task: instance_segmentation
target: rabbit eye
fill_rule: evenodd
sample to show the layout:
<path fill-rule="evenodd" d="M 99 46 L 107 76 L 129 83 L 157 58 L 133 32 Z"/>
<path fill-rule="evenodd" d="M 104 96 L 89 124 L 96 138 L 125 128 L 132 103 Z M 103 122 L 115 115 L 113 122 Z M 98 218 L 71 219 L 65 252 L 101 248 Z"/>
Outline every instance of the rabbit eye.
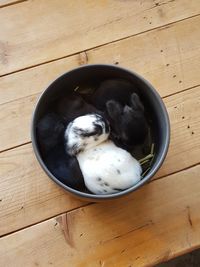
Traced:
<path fill-rule="evenodd" d="M 102 133 L 102 126 L 98 124 L 95 124 L 94 122 L 94 126 L 95 130 L 93 131 L 93 135 L 101 135 Z"/>

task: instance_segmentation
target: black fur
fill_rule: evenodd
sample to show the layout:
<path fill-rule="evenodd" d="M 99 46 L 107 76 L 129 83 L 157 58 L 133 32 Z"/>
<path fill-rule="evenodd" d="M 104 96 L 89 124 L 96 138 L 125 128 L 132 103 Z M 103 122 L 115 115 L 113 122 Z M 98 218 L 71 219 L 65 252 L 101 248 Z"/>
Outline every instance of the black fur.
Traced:
<path fill-rule="evenodd" d="M 49 153 L 56 145 L 61 143 L 63 142 L 64 134 L 65 127 L 63 122 L 59 116 L 52 112 L 47 114 L 39 120 L 36 130 L 37 132 L 37 138 L 40 148 L 42 154 L 45 155 Z"/>
<path fill-rule="evenodd" d="M 99 125 L 95 123 L 92 125 L 94 125 L 94 129 L 95 128 L 93 132 L 81 129 L 77 127 L 74 127 L 73 130 L 74 133 L 81 137 L 89 137 L 91 136 L 98 135 L 98 136 L 102 134 L 102 127 Z"/>
<path fill-rule="evenodd" d="M 71 150 L 73 151 L 73 155 L 77 155 L 79 153 L 83 151 L 83 147 L 80 148 L 78 145 L 78 143 L 77 145 L 76 143 L 72 145 Z"/>
<path fill-rule="evenodd" d="M 81 96 L 77 93 L 73 92 L 67 96 L 60 100 L 60 98 L 56 103 L 56 113 L 58 113 L 63 119 L 66 124 L 67 124 L 71 121 L 80 116 L 82 116 L 90 113 L 97 112 L 97 109 L 93 106 L 85 102 Z"/>
<path fill-rule="evenodd" d="M 84 190 L 85 188 L 83 177 L 78 163 L 77 159 L 68 155 L 65 150 L 64 143 L 64 134 L 65 128 L 64 123 L 59 116 L 54 113 L 50 113 L 41 118 L 37 125 L 37 137 L 39 144 L 42 157 L 47 167 L 52 174 L 62 182 L 67 185 L 75 189 L 80 190 Z"/>
<path fill-rule="evenodd" d="M 148 124 L 145 115 L 144 107 L 137 92 L 138 90 L 129 82 L 124 80 L 118 79 L 113 80 L 109 80 L 103 81 L 94 93 L 90 100 L 93 105 L 98 109 L 104 112 L 105 116 L 109 122 L 111 127 L 111 139 L 118 145 L 128 150 L 134 146 L 143 143 L 147 134 L 148 130 Z"/>
<path fill-rule="evenodd" d="M 72 157 L 66 154 L 64 147 L 64 145 L 60 144 L 55 147 L 44 159 L 45 163 L 46 163 L 47 167 L 55 177 L 59 179 L 61 182 L 70 187 L 77 190 L 84 190 L 85 188 L 84 180 L 77 160 L 76 157 Z"/>
<path fill-rule="evenodd" d="M 121 79 L 111 79 L 103 81 L 94 93 L 92 97 L 92 103 L 95 104 L 96 109 L 105 110 L 107 101 L 111 100 L 112 99 L 118 102 L 123 106 L 127 105 L 125 104 L 130 104 L 130 97 L 133 92 L 137 92 L 138 90 L 128 81 Z"/>

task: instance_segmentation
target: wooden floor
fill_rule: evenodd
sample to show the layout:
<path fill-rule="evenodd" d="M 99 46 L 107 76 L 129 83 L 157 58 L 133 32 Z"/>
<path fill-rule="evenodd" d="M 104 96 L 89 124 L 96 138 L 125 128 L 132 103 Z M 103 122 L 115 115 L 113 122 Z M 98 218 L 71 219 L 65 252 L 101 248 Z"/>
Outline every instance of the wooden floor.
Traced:
<path fill-rule="evenodd" d="M 200 0 L 101 0 L 97 1 L 89 0 L 0 0 L 0 152 L 0 266 L 11 267 L 33 266 L 78 267 L 145 267 L 160 263 L 200 247 L 200 65 Z M 103 63 L 118 64 L 140 73 L 152 83 L 163 98 L 169 113 L 171 124 L 171 143 L 167 158 L 163 166 L 151 182 L 125 199 L 98 204 L 82 202 L 68 195 L 48 178 L 41 169 L 34 156 L 30 139 L 30 125 L 33 108 L 39 95 L 51 81 L 64 72 L 77 66 L 90 63 Z"/>

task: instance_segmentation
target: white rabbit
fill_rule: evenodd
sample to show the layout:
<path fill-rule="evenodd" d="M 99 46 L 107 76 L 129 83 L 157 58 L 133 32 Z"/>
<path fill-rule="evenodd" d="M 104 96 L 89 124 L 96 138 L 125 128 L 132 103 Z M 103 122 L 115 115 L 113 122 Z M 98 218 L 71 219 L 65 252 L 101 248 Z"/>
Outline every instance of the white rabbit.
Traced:
<path fill-rule="evenodd" d="M 132 157 L 130 153 L 116 146 L 112 141 L 108 140 L 110 129 L 108 123 L 101 115 L 95 114 L 89 114 L 77 118 L 69 124 L 65 132 L 66 148 L 67 152 L 72 155 L 76 155 L 83 175 L 86 187 L 92 192 L 96 194 L 111 194 L 128 188 L 140 181 L 142 169 L 138 161 Z"/>

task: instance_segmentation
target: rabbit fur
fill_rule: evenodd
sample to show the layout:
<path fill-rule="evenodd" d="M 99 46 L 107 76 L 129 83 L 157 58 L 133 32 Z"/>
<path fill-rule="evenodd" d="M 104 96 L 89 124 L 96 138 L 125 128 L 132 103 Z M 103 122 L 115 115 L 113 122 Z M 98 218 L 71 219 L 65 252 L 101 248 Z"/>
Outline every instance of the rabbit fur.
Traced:
<path fill-rule="evenodd" d="M 76 155 L 83 175 L 86 187 L 94 194 L 111 194 L 128 188 L 140 181 L 142 169 L 138 161 L 132 157 L 130 153 L 123 149 L 116 146 L 113 142 L 108 139 L 110 132 L 109 125 L 105 118 L 98 114 L 89 114 L 77 118 L 69 124 L 64 134 L 66 150 L 70 155 Z"/>
<path fill-rule="evenodd" d="M 75 92 L 72 92 L 66 96 L 64 96 L 61 100 L 57 101 L 56 106 L 56 113 L 61 116 L 65 123 L 66 124 L 73 120 L 77 117 L 87 114 L 95 112 L 98 112 L 96 108 L 92 105 L 86 102 L 81 96 L 81 95 Z"/>
<path fill-rule="evenodd" d="M 135 145 L 142 144 L 144 141 L 148 131 L 148 123 L 145 114 L 144 107 L 137 92 L 137 89 L 128 81 L 120 79 L 112 79 L 103 81 L 100 85 L 96 90 L 90 99 L 90 103 L 94 105 L 98 109 L 105 112 L 106 117 L 110 124 L 112 135 L 111 133 L 112 140 L 128 150 L 133 148 Z"/>
<path fill-rule="evenodd" d="M 71 156 L 66 153 L 64 145 L 64 136 L 65 126 L 61 118 L 55 113 L 51 112 L 43 116 L 39 121 L 37 125 L 37 136 L 42 157 L 47 167 L 51 173 L 63 183 L 75 189 L 80 190 L 84 190 L 85 186 L 83 177 L 76 157 Z"/>

